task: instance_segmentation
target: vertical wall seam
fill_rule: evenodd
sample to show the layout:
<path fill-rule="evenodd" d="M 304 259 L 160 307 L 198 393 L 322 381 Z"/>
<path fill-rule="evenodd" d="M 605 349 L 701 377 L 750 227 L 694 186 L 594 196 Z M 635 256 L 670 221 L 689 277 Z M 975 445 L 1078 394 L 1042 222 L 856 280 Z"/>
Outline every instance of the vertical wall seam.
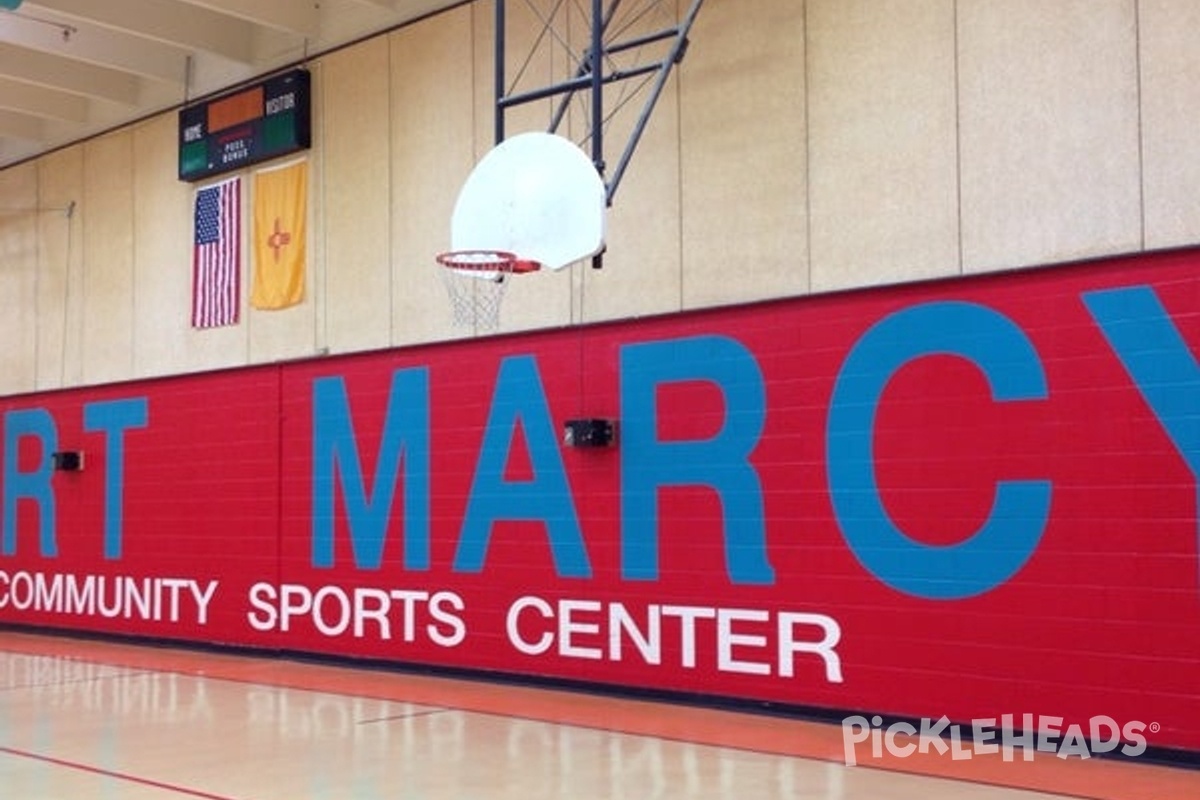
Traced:
<path fill-rule="evenodd" d="M 810 105 L 810 71 L 811 67 L 810 8 L 809 0 L 801 0 L 804 4 L 801 16 L 804 29 L 802 37 L 804 52 L 801 82 L 804 95 L 802 112 L 804 133 L 804 208 L 806 241 L 805 243 L 807 268 L 804 282 L 806 294 L 813 294 L 813 232 L 811 183 L 812 161 Z"/>
<path fill-rule="evenodd" d="M 330 314 L 329 289 L 330 260 L 328 250 L 328 217 L 326 164 L 329 149 L 328 122 L 329 117 L 325 76 L 326 65 L 323 60 L 317 67 L 320 90 L 320 128 L 321 146 L 316 158 L 311 159 L 312 172 L 316 177 L 319 186 L 317 210 L 308 209 L 307 213 L 314 221 L 314 245 L 319 238 L 318 258 L 313 260 L 320 265 L 320 294 L 313 301 L 314 325 L 314 353 L 328 352 L 330 348 L 329 321 Z M 319 228 L 319 237 L 315 232 Z"/>
<path fill-rule="evenodd" d="M 33 354 L 32 391 L 40 390 L 40 329 L 41 311 L 40 304 L 41 282 L 42 246 L 43 235 L 40 215 L 36 216 L 34 224 L 33 303 Z M 34 166 L 35 191 L 34 193 L 35 207 L 43 208 L 41 175 L 43 162 L 39 161 Z"/>
<path fill-rule="evenodd" d="M 485 12 L 480 10 L 481 4 L 473 4 L 469 11 L 469 31 L 471 59 L 470 118 L 470 145 L 473 164 L 478 158 L 479 149 L 478 138 L 478 110 L 479 102 L 478 98 L 479 86 L 479 37 L 477 16 Z M 492 96 L 494 90 L 489 83 L 488 97 Z"/>
<path fill-rule="evenodd" d="M 1145 153 L 1144 106 L 1144 92 L 1142 68 L 1141 29 L 1141 0 L 1134 0 L 1133 11 L 1135 88 L 1136 93 L 1137 159 L 1139 202 L 1139 250 L 1147 250 L 1147 221 Z"/>
<path fill-rule="evenodd" d="M 388 33 L 386 41 L 386 57 L 387 73 L 385 83 L 388 101 L 386 124 L 386 146 L 385 150 L 387 161 L 386 215 L 385 224 L 387 278 L 388 288 L 388 320 L 387 343 L 389 347 L 396 346 L 396 287 L 395 233 L 393 221 L 395 216 L 395 140 L 393 93 L 393 85 L 395 69 L 393 59 L 394 33 Z"/>
<path fill-rule="evenodd" d="M 137 180 L 138 166 L 136 162 L 136 151 L 134 141 L 139 129 L 135 127 L 126 138 L 128 145 L 130 170 L 133 178 L 130 183 L 130 207 L 129 212 L 131 244 L 129 272 L 131 279 L 130 291 L 129 344 L 129 369 L 134 378 L 138 376 L 138 344 L 137 335 L 138 301 L 138 245 L 137 194 Z"/>
<path fill-rule="evenodd" d="M 676 161 L 677 177 L 676 181 L 677 219 L 677 227 L 676 231 L 679 275 L 677 307 L 680 312 L 686 309 L 686 286 L 687 272 L 685 262 L 686 249 L 685 222 L 685 204 L 684 181 L 685 176 L 684 143 L 684 72 L 680 69 L 674 71 L 676 128 Z M 678 19 L 678 5 L 676 5 L 675 12 L 676 19 Z"/>
<path fill-rule="evenodd" d="M 65 386 L 66 376 L 66 368 L 68 329 L 68 312 L 70 292 L 70 273 L 72 253 L 73 218 L 68 218 L 66 245 L 66 253 L 64 259 L 64 269 L 62 277 L 63 282 L 61 311 L 62 321 L 60 328 L 59 355 L 59 374 L 58 387 Z"/>
<path fill-rule="evenodd" d="M 953 41 L 954 120 L 955 136 L 955 180 L 956 202 L 956 239 L 958 271 L 960 275 L 966 274 L 964 252 L 963 176 L 961 115 L 962 111 L 961 81 L 960 77 L 961 63 L 959 20 L 959 4 L 957 0 L 952 3 Z"/>
<path fill-rule="evenodd" d="M 252 364 L 252 344 L 254 336 L 253 316 L 253 306 L 250 300 L 253 289 L 255 258 L 252 248 L 251 230 L 254 224 L 253 215 L 255 192 L 253 173 L 244 170 L 241 174 L 244 179 L 239 185 L 239 246 L 243 255 L 240 268 L 246 279 L 242 292 L 246 298 L 246 334 L 244 338 L 245 351 L 242 366 Z M 195 203 L 194 196 L 191 202 Z"/>
<path fill-rule="evenodd" d="M 275 523 L 276 541 L 275 578 L 277 586 L 282 586 L 284 578 L 283 572 L 284 528 L 284 478 L 286 453 L 284 444 L 286 428 L 284 403 L 285 377 L 283 364 L 278 364 L 274 367 L 276 374 L 275 399 L 276 411 L 276 467 L 274 471 L 276 495 Z"/>
<path fill-rule="evenodd" d="M 81 217 L 79 257 L 80 266 L 78 270 L 81 274 L 77 277 L 79 300 L 73 305 L 78 305 L 78 312 L 75 319 L 75 333 L 76 345 L 75 356 L 77 360 L 75 384 L 83 383 L 84 377 L 84 331 L 87 315 L 87 304 L 88 290 L 87 281 L 88 273 L 87 266 L 88 262 L 86 228 L 87 228 L 86 217 Z M 89 158 L 89 149 L 85 146 L 82 152 L 81 169 L 82 196 L 87 197 L 87 165 Z M 70 269 L 74 271 L 73 265 Z"/>

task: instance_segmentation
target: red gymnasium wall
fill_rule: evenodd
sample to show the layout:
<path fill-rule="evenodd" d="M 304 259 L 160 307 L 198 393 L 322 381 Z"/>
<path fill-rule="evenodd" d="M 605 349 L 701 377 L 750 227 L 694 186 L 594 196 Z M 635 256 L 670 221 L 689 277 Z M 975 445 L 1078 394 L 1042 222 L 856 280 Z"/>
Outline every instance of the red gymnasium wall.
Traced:
<path fill-rule="evenodd" d="M 222 372 L 0 399 L 3 430 L 0 622 L 392 660 L 918 718 L 992 719 L 1064 730 L 1103 717 L 1154 747 L 1200 750 L 1200 569 L 1197 509 L 1200 415 L 1200 252 L 1189 251 Z M 616 447 L 567 447 L 562 424 L 573 417 L 617 419 Z M 83 451 L 83 471 L 53 470 L 53 452 Z"/>

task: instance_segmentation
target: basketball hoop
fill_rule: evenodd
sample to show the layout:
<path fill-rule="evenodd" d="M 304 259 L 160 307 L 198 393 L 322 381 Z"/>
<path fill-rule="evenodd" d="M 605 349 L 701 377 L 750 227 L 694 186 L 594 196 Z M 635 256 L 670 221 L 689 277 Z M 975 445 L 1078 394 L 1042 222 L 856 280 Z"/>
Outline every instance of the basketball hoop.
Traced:
<path fill-rule="evenodd" d="M 442 278 L 450 297 L 454 325 L 488 331 L 498 329 L 500 306 L 509 277 L 536 271 L 541 267 L 540 262 L 520 259 L 512 252 L 494 250 L 461 250 L 442 253 L 435 257 L 441 268 Z"/>

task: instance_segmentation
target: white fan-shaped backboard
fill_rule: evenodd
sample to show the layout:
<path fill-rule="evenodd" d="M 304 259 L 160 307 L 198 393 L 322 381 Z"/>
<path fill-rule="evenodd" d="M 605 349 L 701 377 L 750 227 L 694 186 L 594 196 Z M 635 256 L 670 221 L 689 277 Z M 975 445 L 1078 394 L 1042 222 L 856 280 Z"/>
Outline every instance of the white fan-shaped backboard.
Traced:
<path fill-rule="evenodd" d="M 550 133 L 533 132 L 514 135 L 496 146 L 480 160 L 460 190 L 451 221 L 452 250 L 495 250 L 512 252 L 522 259 L 538 261 L 546 268 L 558 269 L 602 251 L 605 240 L 606 191 L 603 180 L 585 152 L 568 139 Z"/>

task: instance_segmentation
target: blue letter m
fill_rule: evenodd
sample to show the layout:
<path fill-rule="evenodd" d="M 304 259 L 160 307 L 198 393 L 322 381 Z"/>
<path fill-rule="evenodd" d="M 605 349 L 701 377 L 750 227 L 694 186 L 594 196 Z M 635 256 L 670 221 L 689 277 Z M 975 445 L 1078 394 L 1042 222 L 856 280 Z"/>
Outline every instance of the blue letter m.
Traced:
<path fill-rule="evenodd" d="M 401 460 L 404 464 L 404 568 L 428 570 L 430 559 L 430 435 L 428 370 L 423 369 L 398 370 L 393 375 L 371 491 L 367 492 L 344 381 L 341 377 L 319 379 L 313 383 L 312 565 L 318 568 L 334 566 L 335 495 L 336 475 L 340 477 L 355 566 L 360 569 L 378 569 L 381 564 Z"/>

